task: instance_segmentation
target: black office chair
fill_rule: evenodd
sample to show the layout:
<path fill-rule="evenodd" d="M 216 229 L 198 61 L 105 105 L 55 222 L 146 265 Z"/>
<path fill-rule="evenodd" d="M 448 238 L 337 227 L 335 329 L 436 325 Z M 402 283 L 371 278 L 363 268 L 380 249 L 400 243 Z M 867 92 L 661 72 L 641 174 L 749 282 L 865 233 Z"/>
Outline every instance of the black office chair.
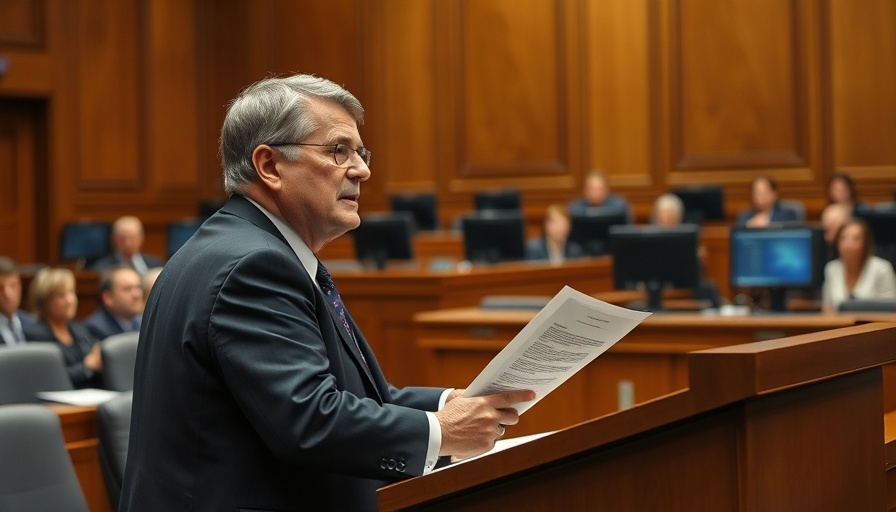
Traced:
<path fill-rule="evenodd" d="M 0 407 L 0 510 L 11 512 L 51 511 L 56 512 L 88 512 L 88 506 L 66 448 L 58 416 L 46 407 L 37 405 L 13 405 Z"/>
<path fill-rule="evenodd" d="M 876 300 L 866 299 L 850 299 L 841 303 L 838 309 L 841 312 L 896 312 L 896 299 L 880 299 Z"/>
<path fill-rule="evenodd" d="M 100 350 L 103 363 L 103 382 L 106 389 L 118 391 L 129 391 L 133 389 L 134 373 L 139 332 L 133 331 L 114 335 L 102 340 Z"/>
<path fill-rule="evenodd" d="M 55 343 L 45 342 L 30 342 L 0 349 L 0 404 L 25 403 L 36 403 L 40 402 L 36 395 L 39 391 L 57 391 L 74 389 L 66 370 L 65 362 L 60 348 Z"/>
<path fill-rule="evenodd" d="M 133 395 L 130 391 L 97 406 L 97 432 L 99 443 L 100 462 L 104 481 L 112 510 L 118 509 L 128 449 L 130 421 Z"/>

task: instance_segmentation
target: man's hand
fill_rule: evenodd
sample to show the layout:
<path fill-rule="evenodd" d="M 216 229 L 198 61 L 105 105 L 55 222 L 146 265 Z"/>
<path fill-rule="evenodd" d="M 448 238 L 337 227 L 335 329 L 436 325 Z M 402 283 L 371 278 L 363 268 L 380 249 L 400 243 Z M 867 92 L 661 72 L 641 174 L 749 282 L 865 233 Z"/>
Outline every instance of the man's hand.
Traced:
<path fill-rule="evenodd" d="M 440 455 L 451 455 L 457 458 L 465 458 L 481 454 L 493 448 L 496 440 L 504 434 L 505 426 L 517 424 L 519 417 L 518 412 L 510 407 L 518 403 L 533 400 L 536 394 L 530 390 L 513 391 L 478 397 L 462 397 L 463 390 L 455 390 L 459 392 L 453 397 L 449 396 L 444 408 L 436 413 L 442 432 L 442 442 Z"/>

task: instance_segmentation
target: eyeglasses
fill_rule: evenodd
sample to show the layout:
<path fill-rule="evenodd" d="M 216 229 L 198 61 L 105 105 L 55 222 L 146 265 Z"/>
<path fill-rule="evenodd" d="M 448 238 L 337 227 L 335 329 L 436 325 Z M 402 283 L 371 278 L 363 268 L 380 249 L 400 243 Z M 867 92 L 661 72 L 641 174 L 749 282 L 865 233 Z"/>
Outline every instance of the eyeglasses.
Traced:
<path fill-rule="evenodd" d="M 305 143 L 283 142 L 270 143 L 265 144 L 272 147 L 285 146 L 306 146 L 327 147 L 332 149 L 334 161 L 338 166 L 343 165 L 351 156 L 350 152 L 354 151 L 365 163 L 369 168 L 371 160 L 371 151 L 362 146 L 356 149 L 351 148 L 345 144 L 321 144 Z"/>

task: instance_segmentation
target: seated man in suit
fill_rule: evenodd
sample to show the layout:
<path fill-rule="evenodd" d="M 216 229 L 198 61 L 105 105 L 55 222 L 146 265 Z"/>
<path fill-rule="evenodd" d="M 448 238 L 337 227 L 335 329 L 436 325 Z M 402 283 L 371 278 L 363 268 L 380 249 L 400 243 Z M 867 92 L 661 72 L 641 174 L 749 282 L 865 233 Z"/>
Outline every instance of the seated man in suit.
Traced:
<path fill-rule="evenodd" d="M 583 197 L 569 203 L 568 210 L 571 215 L 580 215 L 585 213 L 589 208 L 600 208 L 609 211 L 620 211 L 625 213 L 628 223 L 633 223 L 633 216 L 630 205 L 625 198 L 611 194 L 607 179 L 603 172 L 599 171 L 591 171 L 585 178 L 583 186 Z"/>
<path fill-rule="evenodd" d="M 375 490 L 387 482 L 429 472 L 441 456 L 467 457 L 487 451 L 519 416 L 511 405 L 536 398 L 532 391 L 510 391 L 482 397 L 464 397 L 461 390 L 413 387 L 401 389 L 389 386 L 371 349 L 343 303 L 330 275 L 315 255 L 328 242 L 359 225 L 358 205 L 361 184 L 370 177 L 370 153 L 363 145 L 359 131 L 364 111 L 355 97 L 332 81 L 307 75 L 265 79 L 243 90 L 229 105 L 219 141 L 227 191 L 232 196 L 169 261 L 155 283 L 146 306 L 135 370 L 132 427 L 120 507 L 121 512 L 149 511 L 298 510 L 368 511 L 377 509 Z"/>
<path fill-rule="evenodd" d="M 117 219 L 112 225 L 111 240 L 113 251 L 109 254 L 98 260 L 91 266 L 92 270 L 101 271 L 114 266 L 127 265 L 135 269 L 142 278 L 149 268 L 161 266 L 163 262 L 158 258 L 141 253 L 144 237 L 143 225 L 137 217 L 131 216 L 124 216 Z"/>
<path fill-rule="evenodd" d="M 779 204 L 779 197 L 776 183 L 770 178 L 765 176 L 760 176 L 753 180 L 751 186 L 751 194 L 752 208 L 739 213 L 736 219 L 735 225 L 750 227 L 765 227 L 775 223 L 786 222 L 795 222 L 799 220 L 796 212 Z"/>
<path fill-rule="evenodd" d="M 131 267 L 122 265 L 107 269 L 102 272 L 98 281 L 100 305 L 83 323 L 84 327 L 98 340 L 102 340 L 112 335 L 126 332 L 139 331 L 143 307 L 143 292 L 141 279 L 138 273 Z"/>
<path fill-rule="evenodd" d="M 35 324 L 34 316 L 23 310 L 19 309 L 22 297 L 22 285 L 19 271 L 16 262 L 7 256 L 0 256 L 0 347 L 26 342 L 24 331 Z"/>

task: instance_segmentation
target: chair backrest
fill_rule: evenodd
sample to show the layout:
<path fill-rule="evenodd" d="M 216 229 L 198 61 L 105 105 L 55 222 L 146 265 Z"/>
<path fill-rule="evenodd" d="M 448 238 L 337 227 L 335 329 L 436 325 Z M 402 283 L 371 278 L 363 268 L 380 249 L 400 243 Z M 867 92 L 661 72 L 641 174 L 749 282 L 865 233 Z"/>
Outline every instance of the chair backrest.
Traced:
<path fill-rule="evenodd" d="M 887 300 L 883 299 L 876 300 L 870 299 L 851 299 L 841 303 L 838 309 L 842 312 L 896 312 L 896 299 L 891 299 Z"/>
<path fill-rule="evenodd" d="M 139 332 L 134 331 L 113 335 L 101 341 L 101 355 L 103 363 L 103 376 L 105 388 L 117 391 L 128 391 L 133 389 L 134 373 Z"/>
<path fill-rule="evenodd" d="M 132 401 L 132 392 L 127 392 L 97 406 L 97 423 L 100 460 L 103 476 L 112 510 L 118 509 L 127 455 Z"/>
<path fill-rule="evenodd" d="M 46 407 L 37 405 L 11 405 L 0 407 L 0 510 L 7 512 L 51 511 L 56 512 L 88 512 L 88 507 L 66 448 L 58 416 Z"/>
<path fill-rule="evenodd" d="M 51 391 L 70 390 L 74 388 L 66 370 L 65 361 L 59 346 L 52 342 L 30 342 L 0 349 L 0 404 L 25 403 L 38 403 L 42 401 L 35 395 L 41 391 Z"/>

